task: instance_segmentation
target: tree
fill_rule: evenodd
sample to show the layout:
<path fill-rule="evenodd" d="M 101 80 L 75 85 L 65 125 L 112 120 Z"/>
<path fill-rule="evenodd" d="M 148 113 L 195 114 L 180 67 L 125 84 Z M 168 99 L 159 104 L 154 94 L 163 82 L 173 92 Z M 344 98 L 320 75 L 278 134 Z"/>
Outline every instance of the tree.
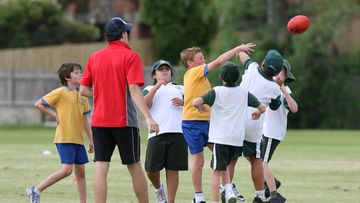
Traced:
<path fill-rule="evenodd" d="M 0 48 L 9 48 L 35 46 L 59 44 L 66 42 L 81 42 L 94 41 L 98 39 L 100 34 L 98 28 L 90 25 L 86 25 L 75 21 L 71 21 L 66 18 L 59 4 L 54 3 L 51 1 L 41 0 L 37 1 L 19 0 L 13 0 L 15 1 L 10 1 L 0 4 Z"/>
<path fill-rule="evenodd" d="M 211 0 L 198 0 L 194 1 L 190 0 L 142 0 L 141 15 L 144 22 L 150 26 L 151 30 L 154 35 L 156 56 L 157 55 L 162 58 L 164 58 L 176 64 L 179 60 L 179 53 L 184 49 L 189 47 L 198 46 L 206 50 L 208 47 L 210 41 L 216 33 L 218 18 Z"/>

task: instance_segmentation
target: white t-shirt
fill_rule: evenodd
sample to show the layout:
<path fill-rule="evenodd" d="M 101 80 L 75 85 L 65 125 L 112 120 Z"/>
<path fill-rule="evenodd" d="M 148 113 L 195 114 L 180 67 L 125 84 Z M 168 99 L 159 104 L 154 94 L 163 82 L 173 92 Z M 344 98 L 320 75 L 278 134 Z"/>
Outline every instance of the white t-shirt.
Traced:
<path fill-rule="evenodd" d="M 276 99 L 281 93 L 279 85 L 273 81 L 265 78 L 260 74 L 258 69 L 259 67 L 258 63 L 254 62 L 251 62 L 245 72 L 242 77 L 242 81 L 240 85 L 242 87 L 246 90 L 253 94 L 259 101 L 259 102 L 263 104 L 267 107 L 271 103 L 271 99 Z M 252 114 L 256 109 L 252 107 L 247 107 L 247 113 L 245 129 L 245 140 L 251 142 L 257 143 L 261 141 L 264 116 L 262 114 L 258 120 L 252 120 L 251 117 Z"/>
<path fill-rule="evenodd" d="M 289 110 L 285 107 L 284 102 L 282 102 L 281 106 L 276 110 L 274 111 L 267 107 L 264 118 L 263 133 L 263 135 L 267 137 L 272 138 L 279 140 L 283 140 L 285 136 L 287 127 L 287 117 Z M 283 101 L 284 101 L 285 97 L 283 93 L 281 93 L 281 101 Z M 291 91 L 288 86 L 284 86 L 289 93 L 290 95 Z"/>
<path fill-rule="evenodd" d="M 182 129 L 181 125 L 182 121 L 182 114 L 183 106 L 177 106 L 173 105 L 171 100 L 176 97 L 182 99 L 183 99 L 183 93 L 184 91 L 183 86 L 170 83 L 166 85 L 161 85 L 157 91 L 153 99 L 152 105 L 150 109 L 150 113 L 154 119 L 159 125 L 160 130 L 158 134 L 169 133 L 182 133 Z M 154 87 L 152 84 L 151 86 L 147 86 L 144 90 L 150 91 Z M 149 133 L 148 139 L 156 135 L 154 133 Z"/>
<path fill-rule="evenodd" d="M 248 92 L 243 88 L 239 86 L 235 87 L 229 87 L 219 86 L 213 88 L 215 92 L 215 99 L 214 103 L 211 107 L 211 111 L 209 133 L 209 142 L 227 145 L 236 146 L 243 146 L 246 111 L 248 104 Z"/>

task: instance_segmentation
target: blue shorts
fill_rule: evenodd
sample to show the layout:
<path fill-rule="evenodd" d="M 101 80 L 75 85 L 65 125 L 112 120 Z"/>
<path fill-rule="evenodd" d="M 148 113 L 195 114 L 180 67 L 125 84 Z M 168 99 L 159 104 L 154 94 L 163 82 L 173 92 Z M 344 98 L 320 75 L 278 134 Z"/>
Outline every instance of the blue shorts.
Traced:
<path fill-rule="evenodd" d="M 203 152 L 203 147 L 210 143 L 208 143 L 209 122 L 207 121 L 182 121 L 182 128 L 184 137 L 189 148 L 191 154 L 196 154 L 202 152 Z"/>
<path fill-rule="evenodd" d="M 85 149 L 84 145 L 67 143 L 62 143 L 60 144 L 56 144 L 56 145 L 61 161 L 62 164 L 73 164 L 82 165 L 89 162 L 87 155 L 86 149 Z"/>

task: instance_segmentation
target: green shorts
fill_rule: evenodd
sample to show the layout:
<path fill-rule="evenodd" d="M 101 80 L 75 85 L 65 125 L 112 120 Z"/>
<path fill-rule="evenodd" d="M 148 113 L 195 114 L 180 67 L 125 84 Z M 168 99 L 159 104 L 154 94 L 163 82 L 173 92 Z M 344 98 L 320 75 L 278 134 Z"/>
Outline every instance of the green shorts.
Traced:
<path fill-rule="evenodd" d="M 270 162 L 271 159 L 274 152 L 278 145 L 281 141 L 276 139 L 270 138 L 263 136 L 262 142 L 261 145 L 261 158 L 264 160 L 262 161 L 266 163 Z"/>
<path fill-rule="evenodd" d="M 150 138 L 148 141 L 146 153 L 145 170 L 149 172 L 162 170 L 163 168 L 171 170 L 188 170 L 188 155 L 187 146 L 184 138 L 182 133 L 165 133 Z"/>
<path fill-rule="evenodd" d="M 235 159 L 242 155 L 242 147 L 239 147 L 227 145 L 217 144 L 215 143 L 213 147 L 212 155 L 212 159 L 210 165 L 210 167 L 214 170 L 219 170 L 224 171 L 228 168 L 227 167 L 232 159 Z"/>
<path fill-rule="evenodd" d="M 255 156 L 257 158 L 261 158 L 261 144 L 260 142 L 258 143 L 251 142 L 244 140 L 243 151 L 243 155 L 246 156 Z"/>

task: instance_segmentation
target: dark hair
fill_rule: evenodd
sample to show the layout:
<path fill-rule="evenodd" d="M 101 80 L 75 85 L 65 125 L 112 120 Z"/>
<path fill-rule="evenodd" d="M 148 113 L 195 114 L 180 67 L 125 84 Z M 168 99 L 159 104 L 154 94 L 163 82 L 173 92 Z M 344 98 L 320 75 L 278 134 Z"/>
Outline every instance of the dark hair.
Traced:
<path fill-rule="evenodd" d="M 105 33 L 105 37 L 107 41 L 107 42 L 116 41 L 122 38 L 122 36 L 124 32 L 123 32 L 118 35 L 109 35 Z M 130 31 L 126 31 L 126 32 L 128 35 L 128 39 L 130 39 Z"/>
<path fill-rule="evenodd" d="M 61 83 L 62 85 L 67 86 L 68 84 L 66 79 L 70 78 L 70 74 L 75 70 L 73 69 L 79 69 L 81 70 L 82 68 L 80 64 L 71 62 L 67 62 L 69 63 L 63 63 L 60 67 L 57 72 Z"/>

